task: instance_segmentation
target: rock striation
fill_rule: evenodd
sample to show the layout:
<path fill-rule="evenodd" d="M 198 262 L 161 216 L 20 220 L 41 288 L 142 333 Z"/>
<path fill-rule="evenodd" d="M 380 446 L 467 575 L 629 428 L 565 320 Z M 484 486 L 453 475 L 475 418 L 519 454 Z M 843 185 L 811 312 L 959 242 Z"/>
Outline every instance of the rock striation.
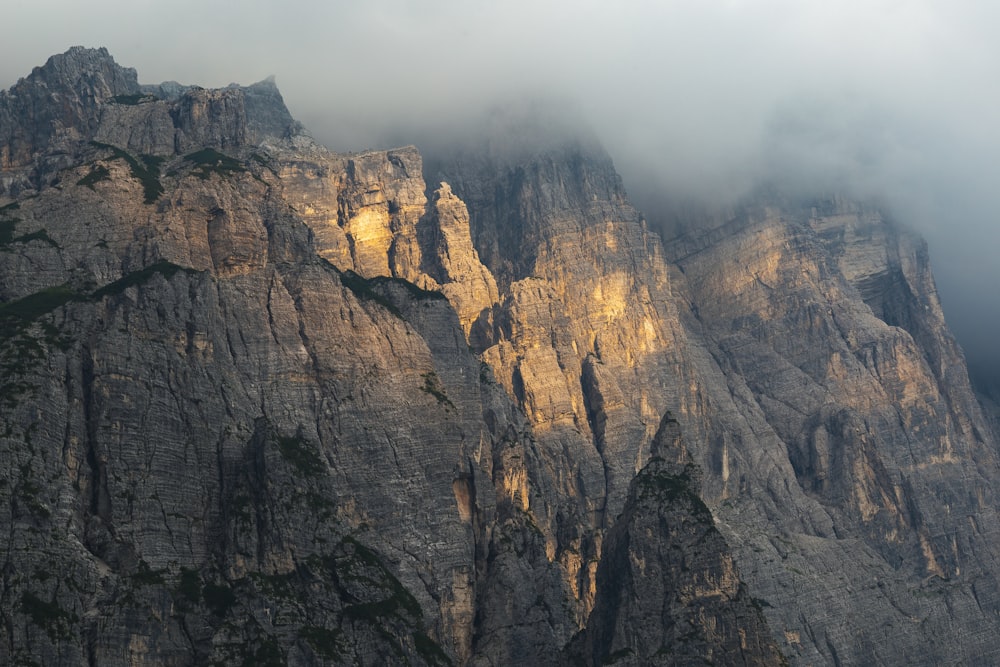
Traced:
<path fill-rule="evenodd" d="M 313 142 L 287 111 L 272 81 L 211 91 L 172 83 L 147 86 L 103 50 L 75 48 L 51 59 L 0 97 L 0 456 L 0 530 L 5 536 L 0 597 L 0 662 L 15 664 L 462 664 L 753 664 L 909 665 L 997 661 L 1000 610 L 996 432 L 972 391 L 961 352 L 945 327 L 923 243 L 877 208 L 838 197 L 797 200 L 763 193 L 722 220 L 656 230 L 632 207 L 609 157 L 591 140 L 526 141 L 513 153 L 496 140 L 433 156 L 430 169 L 414 146 L 338 156 Z"/>
<path fill-rule="evenodd" d="M 994 517 L 995 440 L 970 389 L 963 358 L 943 322 L 923 243 L 898 228 L 877 211 L 837 198 L 806 205 L 751 206 L 724 226 L 668 243 L 668 251 L 683 273 L 685 289 L 708 347 L 730 380 L 729 392 L 749 402 L 744 411 L 762 431 L 753 444 L 778 464 L 764 484 L 762 506 L 770 524 L 784 527 L 786 543 L 750 537 L 748 527 L 753 524 L 730 485 L 738 483 L 741 497 L 754 482 L 733 460 L 748 460 L 750 452 L 724 441 L 723 460 L 715 460 L 715 490 L 705 495 L 723 499 L 718 517 L 758 556 L 741 555 L 748 562 L 760 562 L 760 571 L 744 570 L 752 588 L 774 606 L 768 610 L 772 625 L 785 628 L 788 654 L 815 661 L 897 664 L 977 659 L 969 646 L 992 656 L 995 642 L 980 633 L 983 621 L 971 619 L 997 603 L 990 576 L 977 572 L 981 565 L 992 571 L 995 534 L 989 527 Z M 797 620 L 777 618 L 795 598 L 801 615 L 804 599 L 816 600 L 816 608 Z M 842 617 L 840 630 L 823 629 L 820 642 L 801 639 L 818 634 L 814 624 L 832 616 Z M 967 613 L 970 617 L 957 632 L 951 624 Z M 726 519 L 727 500 L 736 511 Z M 950 647 L 938 653 L 939 640 Z"/>

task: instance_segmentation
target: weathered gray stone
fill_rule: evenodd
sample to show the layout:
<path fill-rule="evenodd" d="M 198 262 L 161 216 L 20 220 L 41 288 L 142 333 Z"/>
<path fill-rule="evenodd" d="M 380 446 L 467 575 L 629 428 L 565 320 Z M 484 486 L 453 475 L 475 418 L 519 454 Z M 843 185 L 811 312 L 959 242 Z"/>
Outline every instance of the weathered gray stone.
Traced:
<path fill-rule="evenodd" d="M 598 571 L 596 603 L 585 629 L 568 645 L 565 658 L 569 664 L 674 665 L 723 663 L 729 665 L 777 665 L 783 661 L 761 612 L 760 603 L 752 599 L 741 579 L 724 539 L 714 525 L 712 513 L 699 497 L 701 470 L 691 462 L 676 421 L 667 412 L 652 445 L 653 457 L 633 479 L 624 511 L 609 531 Z"/>
<path fill-rule="evenodd" d="M 311 141 L 292 120 L 272 82 L 210 91 L 173 84 L 142 87 L 105 52 L 73 48 L 0 96 L 0 251 L 0 461 L 0 531 L 6 538 L 0 611 L 0 662 L 127 664 L 555 664 L 560 659 L 775 664 L 777 645 L 794 664 L 930 664 L 995 660 L 1000 604 L 995 411 L 984 416 L 941 314 L 922 243 L 873 209 L 841 199 L 794 202 L 772 197 L 663 241 L 630 205 L 609 158 L 589 142 L 547 142 L 497 154 L 474 146 L 457 159 L 436 158 L 442 177 L 428 185 L 415 147 L 336 156 Z"/>

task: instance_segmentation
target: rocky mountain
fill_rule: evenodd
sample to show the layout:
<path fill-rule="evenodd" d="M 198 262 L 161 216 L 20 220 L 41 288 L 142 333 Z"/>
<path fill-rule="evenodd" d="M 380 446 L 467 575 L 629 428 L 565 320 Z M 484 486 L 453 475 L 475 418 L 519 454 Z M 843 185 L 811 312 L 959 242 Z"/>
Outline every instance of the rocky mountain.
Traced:
<path fill-rule="evenodd" d="M 631 205 L 609 157 L 591 140 L 526 143 L 516 152 L 490 141 L 435 155 L 431 169 L 415 147 L 339 156 L 314 143 L 289 114 L 273 81 L 212 91 L 177 84 L 145 85 L 102 50 L 76 48 L 53 58 L 0 96 L 0 461 L 0 527 L 5 539 L 0 597 L 0 663 L 49 665 L 338 664 L 699 664 L 896 665 L 989 663 L 1000 660 L 996 435 L 970 387 L 962 353 L 946 329 L 923 243 L 877 208 L 834 196 L 806 202 L 764 193 L 720 219 L 671 232 L 652 227 Z"/>

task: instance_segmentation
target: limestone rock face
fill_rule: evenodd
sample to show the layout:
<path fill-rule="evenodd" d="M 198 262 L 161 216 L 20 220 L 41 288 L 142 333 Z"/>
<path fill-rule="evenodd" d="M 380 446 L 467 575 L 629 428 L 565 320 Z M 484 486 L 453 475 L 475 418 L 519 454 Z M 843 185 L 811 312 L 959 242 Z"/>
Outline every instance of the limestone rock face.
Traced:
<path fill-rule="evenodd" d="M 139 86 L 135 69 L 120 67 L 105 50 L 76 47 L 51 59 L 0 96 L 0 196 L 16 196 L 59 181 L 58 171 L 76 165 L 81 141 L 109 144 L 134 153 L 159 156 L 194 152 L 206 147 L 231 150 L 276 140 L 287 140 L 301 133 L 301 126 L 291 118 L 273 81 L 268 80 L 249 87 L 232 86 L 219 90 L 207 90 L 195 87 Z"/>
<path fill-rule="evenodd" d="M 731 543 L 744 545 L 739 555 L 752 592 L 772 605 L 766 609 L 773 628 L 786 635 L 785 651 L 806 661 L 899 664 L 946 661 L 957 655 L 974 662 L 976 650 L 992 656 L 996 644 L 982 632 L 981 610 L 998 604 L 990 572 L 995 566 L 995 533 L 988 526 L 995 522 L 996 441 L 971 392 L 962 357 L 944 324 L 922 243 L 884 219 L 878 211 L 834 199 L 809 206 L 752 207 L 722 227 L 670 242 L 668 251 L 682 272 L 682 292 L 695 305 L 694 322 L 728 380 L 728 392 L 757 432 L 754 440 L 728 438 L 701 460 L 717 475 L 706 476 L 705 497 L 723 500 L 717 514 Z M 759 511 L 786 534 L 764 540 L 751 534 L 761 527 Z M 759 461 L 765 453 L 770 471 L 750 472 L 744 462 Z M 951 642 L 959 634 L 959 645 L 938 653 L 937 640 Z M 876 626 L 893 629 L 891 647 Z M 756 496 L 759 510 L 748 512 L 747 500 Z M 960 632 L 948 626 L 968 614 Z M 784 614 L 794 597 L 797 617 Z"/>
<path fill-rule="evenodd" d="M 132 95 L 139 92 L 136 70 L 119 67 L 105 49 L 93 50 L 75 47 L 65 53 L 51 57 L 44 66 L 35 68 L 32 73 L 0 96 L 0 166 L 4 171 L 29 165 L 51 149 L 60 149 L 81 138 L 88 138 L 98 125 L 102 103 L 120 95 Z"/>
<path fill-rule="evenodd" d="M 631 205 L 609 158 L 594 144 L 561 140 L 511 154 L 474 146 L 459 157 L 436 156 L 431 180 L 415 147 L 337 156 L 311 141 L 289 115 L 273 82 L 210 91 L 171 83 L 142 87 L 103 50 L 72 49 L 0 95 L 0 439 L 0 531 L 6 536 L 0 596 L 0 662 L 64 665 L 325 664 L 691 664 L 918 664 L 996 662 L 1000 612 L 996 434 L 970 388 L 960 351 L 946 330 L 922 243 L 875 209 L 841 199 L 758 199 L 724 220 L 660 237 Z"/>
<path fill-rule="evenodd" d="M 28 295 L 6 294 L 4 340 L 5 458 L 17 472 L 3 491 L 10 514 L 10 571 L 4 609 L 17 617 L 4 661 L 33 657 L 54 665 L 84 662 L 158 664 L 280 659 L 302 664 L 325 658 L 376 664 L 397 651 L 418 664 L 439 653 L 434 619 L 449 618 L 443 641 L 454 655 L 467 645 L 473 616 L 468 591 L 476 557 L 471 518 L 476 476 L 468 467 L 483 450 L 478 361 L 469 353 L 456 317 L 443 299 L 350 281 L 314 256 L 306 228 L 283 208 L 266 205 L 267 187 L 249 174 L 180 177 L 169 197 L 188 211 L 181 217 L 171 205 L 142 225 L 142 188 L 123 174 L 95 187 L 130 191 L 108 210 L 51 188 L 19 208 L 24 220 L 44 221 L 52 243 L 18 242 L 27 252 L 50 253 L 51 272 L 36 277 Z M 105 243 L 70 246 L 61 222 L 94 227 Z M 405 509 L 412 494 L 445 511 L 414 514 Z M 404 554 L 415 567 L 405 574 L 388 563 Z M 128 247 L 109 276 L 108 253 Z M 58 212 L 74 201 L 72 221 Z M 454 485 L 462 479 L 470 490 L 460 497 Z M 191 226 L 173 235 L 179 216 Z"/>
<path fill-rule="evenodd" d="M 492 310 L 499 301 L 499 294 L 494 276 L 480 261 L 471 239 L 469 216 L 464 202 L 454 195 L 446 182 L 433 193 L 431 216 L 427 224 L 423 246 L 428 250 L 422 260 L 422 268 L 433 280 L 453 305 L 474 349 L 481 349 L 489 343 L 492 327 Z"/>
<path fill-rule="evenodd" d="M 463 202 L 452 193 L 449 185 L 443 182 L 428 198 L 421 157 L 414 146 L 343 157 L 315 150 L 308 154 L 284 152 L 278 155 L 283 194 L 315 233 L 319 254 L 331 262 L 366 277 L 396 277 L 444 294 L 456 309 L 463 328 L 472 340 L 490 339 L 492 324 L 492 309 L 499 299 L 496 280 L 480 261 L 472 242 L 468 212 Z"/>
<path fill-rule="evenodd" d="M 587 498 L 587 512 L 601 512 L 598 524 L 615 519 L 631 478 L 648 457 L 644 451 L 669 401 L 688 412 L 690 396 L 684 381 L 664 387 L 664 377 L 684 377 L 678 350 L 683 337 L 660 241 L 630 204 L 609 158 L 600 150 L 580 144 L 542 155 L 529 163 L 512 166 L 499 162 L 490 167 L 488 150 L 472 165 L 461 162 L 443 168 L 469 206 L 476 245 L 503 290 L 491 347 L 482 352 L 510 394 L 517 396 L 537 431 L 552 431 L 555 439 L 575 442 L 565 469 L 578 468 L 581 487 L 570 492 L 576 499 Z M 605 495 L 610 493 L 610 506 L 605 508 Z"/>
<path fill-rule="evenodd" d="M 187 94 L 179 98 L 182 122 L 158 129 L 207 141 L 199 153 L 138 154 L 134 147 L 80 141 L 72 147 L 76 162 L 60 180 L 4 207 L 2 336 L 3 461 L 12 474 L 1 487 L 7 560 L 2 608 L 5 632 L 0 662 L 35 661 L 48 664 L 356 663 L 381 664 L 395 659 L 427 665 L 467 657 L 471 650 L 480 537 L 493 518 L 491 433 L 482 416 L 491 405 L 495 432 L 506 433 L 511 409 L 497 389 L 486 384 L 448 300 L 403 281 L 372 282 L 321 260 L 309 229 L 281 197 L 282 187 L 257 145 L 242 145 L 255 133 L 238 88 Z"/>
<path fill-rule="evenodd" d="M 995 609 L 996 546 L 994 486 L 997 475 L 994 435 L 972 393 L 961 354 L 945 327 L 922 243 L 874 209 L 839 199 L 798 202 L 778 197 L 752 202 L 719 224 L 701 226 L 662 245 L 598 173 L 607 162 L 571 146 L 560 160 L 547 153 L 524 167 L 486 166 L 488 159 L 443 161 L 445 175 L 468 204 L 478 248 L 503 287 L 496 345 L 482 353 L 533 423 L 536 438 L 556 470 L 570 471 L 577 489 L 564 485 L 562 515 L 590 516 L 590 544 L 598 544 L 623 507 L 627 484 L 646 463 L 653 426 L 666 409 L 674 411 L 690 441 L 692 458 L 706 472 L 701 489 L 766 615 L 784 652 L 801 663 L 934 664 L 952 654 L 971 661 L 997 651 L 978 604 Z M 588 513 L 603 490 L 606 505 L 599 519 Z M 570 577 L 595 585 L 565 558 Z M 966 618 L 959 633 L 947 628 L 956 618 Z M 580 606 L 586 613 L 593 598 L 581 594 Z M 556 538 L 555 554 L 572 549 Z M 559 532 L 541 519 L 542 531 Z"/>

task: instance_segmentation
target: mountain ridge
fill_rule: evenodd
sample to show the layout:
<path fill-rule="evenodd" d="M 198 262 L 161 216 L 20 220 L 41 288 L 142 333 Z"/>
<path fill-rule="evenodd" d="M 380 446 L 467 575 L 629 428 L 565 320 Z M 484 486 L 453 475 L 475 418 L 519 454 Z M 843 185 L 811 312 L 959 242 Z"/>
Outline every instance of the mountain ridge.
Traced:
<path fill-rule="evenodd" d="M 780 202 L 665 242 L 630 204 L 610 158 L 587 142 L 510 160 L 487 153 L 433 158 L 440 185 L 426 183 L 422 155 L 413 147 L 337 156 L 308 139 L 271 83 L 214 90 L 176 88 L 163 100 L 102 51 L 73 50 L 37 71 L 88 82 L 64 115 L 34 133 L 9 93 L 0 98 L 4 143 L 2 288 L 5 458 L 16 473 L 0 491 L 8 534 L 2 598 L 4 659 L 64 664 L 238 664 L 248 660 L 296 664 L 553 664 L 562 661 L 680 664 L 699 657 L 734 664 L 802 664 L 921 664 L 994 655 L 997 556 L 995 436 L 968 383 L 960 351 L 946 330 L 922 243 L 875 211 L 841 199 L 799 208 Z M 701 578 L 726 583 L 698 601 L 715 621 L 681 633 L 659 654 L 651 639 L 690 619 L 683 604 L 631 635 L 620 629 Z M 660 578 L 619 598 L 620 563 L 644 558 L 658 552 Z M 667 450 L 692 466 L 682 495 L 643 496 L 642 485 L 682 474 L 659 461 Z M 709 519 L 711 539 L 684 532 L 693 518 Z M 704 549 L 677 574 L 689 549 Z"/>

